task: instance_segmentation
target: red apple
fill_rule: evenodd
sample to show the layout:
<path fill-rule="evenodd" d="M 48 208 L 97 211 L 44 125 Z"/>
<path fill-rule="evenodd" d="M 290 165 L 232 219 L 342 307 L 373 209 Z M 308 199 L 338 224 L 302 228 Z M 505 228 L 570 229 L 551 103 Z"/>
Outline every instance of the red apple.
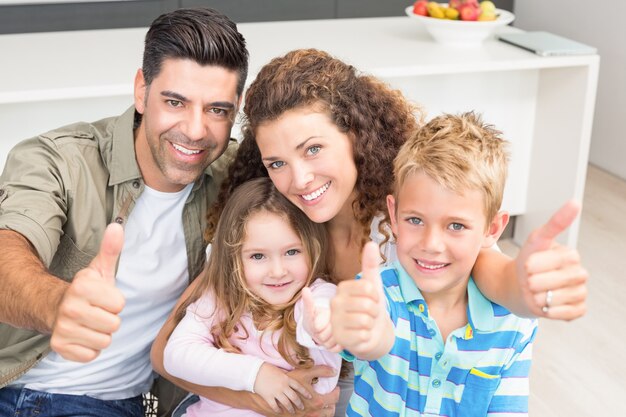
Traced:
<path fill-rule="evenodd" d="M 428 15 L 427 10 L 427 5 L 428 1 L 426 0 L 417 0 L 414 4 L 413 9 L 413 13 L 417 15 L 426 16 Z"/>
<path fill-rule="evenodd" d="M 466 21 L 476 21 L 480 14 L 481 8 L 466 3 L 461 5 L 459 9 L 459 16 L 461 20 Z"/>
<path fill-rule="evenodd" d="M 455 9 L 459 10 L 458 9 L 461 5 L 462 4 L 462 0 L 449 0 L 448 6 L 451 8 Z"/>

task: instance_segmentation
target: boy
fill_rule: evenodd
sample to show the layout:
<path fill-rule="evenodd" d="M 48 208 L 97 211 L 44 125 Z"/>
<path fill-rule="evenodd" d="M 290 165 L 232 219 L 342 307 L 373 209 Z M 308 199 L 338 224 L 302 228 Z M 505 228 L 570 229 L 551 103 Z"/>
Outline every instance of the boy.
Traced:
<path fill-rule="evenodd" d="M 391 227 L 396 238 L 398 261 L 376 274 L 377 247 L 369 243 L 364 252 L 363 279 L 341 283 L 332 305 L 331 322 L 335 341 L 346 349 L 344 357 L 355 362 L 355 385 L 347 416 L 379 416 L 388 415 L 411 416 L 480 416 L 513 413 L 517 416 L 527 414 L 528 378 L 536 320 L 518 318 L 485 298 L 478 290 L 471 277 L 471 271 L 480 250 L 495 243 L 508 222 L 508 214 L 500 210 L 507 169 L 507 153 L 500 132 L 485 124 L 472 112 L 458 116 L 444 115 L 433 119 L 402 147 L 395 161 L 394 172 L 396 180 L 394 195 L 387 198 Z"/>

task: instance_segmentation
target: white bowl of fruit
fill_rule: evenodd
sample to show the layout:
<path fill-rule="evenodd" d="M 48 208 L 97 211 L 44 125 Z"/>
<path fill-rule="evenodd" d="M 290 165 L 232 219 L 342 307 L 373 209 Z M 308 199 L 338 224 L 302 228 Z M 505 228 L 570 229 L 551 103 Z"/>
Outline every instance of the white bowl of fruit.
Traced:
<path fill-rule="evenodd" d="M 452 0 L 448 3 L 440 3 L 424 0 L 417 0 L 414 4 L 404 9 L 407 15 L 423 24 L 427 32 L 439 43 L 458 46 L 478 46 L 485 40 L 492 37 L 498 28 L 505 26 L 512 22 L 515 17 L 512 13 L 505 10 L 497 9 L 492 1 L 488 0 L 481 1 L 475 0 Z"/>

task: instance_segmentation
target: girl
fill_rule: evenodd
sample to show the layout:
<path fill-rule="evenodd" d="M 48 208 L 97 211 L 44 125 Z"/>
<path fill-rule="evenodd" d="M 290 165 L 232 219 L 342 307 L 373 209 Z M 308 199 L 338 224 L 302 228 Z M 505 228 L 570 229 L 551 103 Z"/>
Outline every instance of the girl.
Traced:
<path fill-rule="evenodd" d="M 312 222 L 277 191 L 268 178 L 260 178 L 241 185 L 231 196 L 216 227 L 208 263 L 192 294 L 175 312 L 176 327 L 167 343 L 164 354 L 164 367 L 172 375 L 199 384 L 256 392 L 277 412 L 303 407 L 300 396 L 310 397 L 308 391 L 297 381 L 287 376 L 283 370 L 325 364 L 339 369 L 341 362 L 338 355 L 315 347 L 307 335 L 318 336 L 313 321 L 327 308 L 312 306 L 326 303 L 335 294 L 335 286 L 320 278 L 325 277 L 328 263 L 326 253 L 327 236 L 324 226 Z M 204 398 L 186 409 L 187 417 L 206 415 L 251 416 L 257 414 L 251 411 L 236 409 Z M 337 382 L 337 377 L 322 379 L 314 386 L 319 393 L 331 392 Z M 308 307 L 305 311 L 300 295 L 307 286 Z M 311 349 L 304 348 L 296 339 L 297 332 L 299 341 L 307 340 Z"/>

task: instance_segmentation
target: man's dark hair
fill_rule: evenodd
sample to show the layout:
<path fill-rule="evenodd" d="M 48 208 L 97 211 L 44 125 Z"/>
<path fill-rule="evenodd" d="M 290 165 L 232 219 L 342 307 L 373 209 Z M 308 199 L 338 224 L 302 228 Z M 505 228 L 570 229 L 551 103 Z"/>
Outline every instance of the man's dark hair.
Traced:
<path fill-rule="evenodd" d="M 153 21 L 145 37 L 145 46 L 143 58 L 143 73 L 146 85 L 150 85 L 154 78 L 160 73 L 162 62 L 166 59 L 190 59 L 201 65 L 213 65 L 237 71 L 239 75 L 237 93 L 241 96 L 247 75 L 248 69 L 248 54 L 244 37 L 237 30 L 236 24 L 225 16 L 212 8 L 194 8 L 178 9 L 160 16 Z"/>

